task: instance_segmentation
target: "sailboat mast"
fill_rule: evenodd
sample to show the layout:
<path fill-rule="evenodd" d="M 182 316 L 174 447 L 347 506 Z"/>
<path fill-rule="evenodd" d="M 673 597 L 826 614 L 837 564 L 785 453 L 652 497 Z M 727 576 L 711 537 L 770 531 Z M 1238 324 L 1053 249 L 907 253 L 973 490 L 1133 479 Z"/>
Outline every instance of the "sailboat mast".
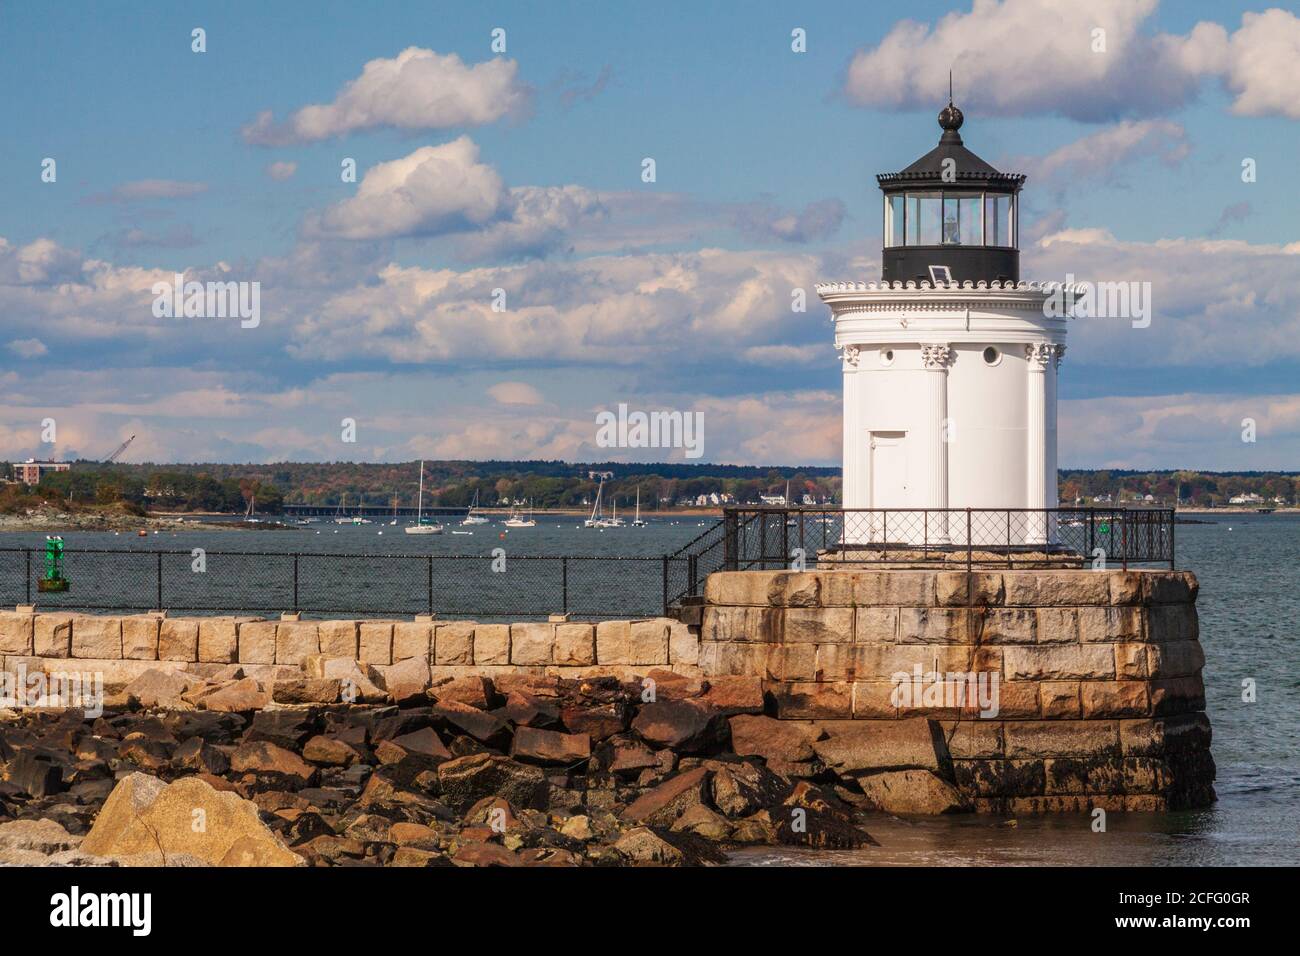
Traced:
<path fill-rule="evenodd" d="M 423 478 L 423 460 L 420 460 L 420 467 L 417 506 L 417 524 L 422 524 L 422 500 Z"/>

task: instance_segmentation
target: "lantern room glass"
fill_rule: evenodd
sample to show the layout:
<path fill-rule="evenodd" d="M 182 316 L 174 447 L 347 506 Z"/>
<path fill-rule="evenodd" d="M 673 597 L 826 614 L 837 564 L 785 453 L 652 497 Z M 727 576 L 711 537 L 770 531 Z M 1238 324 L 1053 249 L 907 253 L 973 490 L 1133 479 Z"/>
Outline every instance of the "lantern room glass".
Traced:
<path fill-rule="evenodd" d="M 885 243 L 886 247 L 948 245 L 981 246 L 1015 248 L 1015 197 L 1010 194 L 975 192 L 932 191 L 889 194 L 885 199 Z"/>

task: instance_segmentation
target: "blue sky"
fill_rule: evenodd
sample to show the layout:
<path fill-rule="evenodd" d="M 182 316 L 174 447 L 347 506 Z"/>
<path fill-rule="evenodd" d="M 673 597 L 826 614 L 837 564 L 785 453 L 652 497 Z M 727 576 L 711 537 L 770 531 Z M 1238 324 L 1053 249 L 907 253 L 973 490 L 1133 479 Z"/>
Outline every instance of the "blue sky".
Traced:
<path fill-rule="evenodd" d="M 707 460 L 782 464 L 839 462 L 839 371 L 824 308 L 791 314 L 788 289 L 827 280 L 879 278 L 880 204 L 874 173 L 900 169 L 934 144 L 950 65 L 968 147 L 1003 168 L 1025 171 L 1023 275 L 1063 280 L 1064 273 L 1152 281 L 1157 315 L 1150 330 L 1075 324 L 1062 377 L 1062 465 L 1300 469 L 1300 258 L 1293 166 L 1300 147 L 1300 99 L 1293 90 L 1300 21 L 1292 12 L 1240 2 L 1003 0 L 984 4 L 913 2 L 903 23 L 894 4 L 378 4 L 180 4 L 0 6 L 0 79 L 11 92 L 0 172 L 1 455 L 96 454 L 135 432 L 134 460 L 405 459 L 415 457 L 611 457 L 593 446 L 595 412 L 619 403 L 704 412 Z M 263 322 L 257 329 L 152 316 L 150 284 L 179 270 L 198 280 L 222 277 L 261 282 Z M 484 307 L 491 288 L 506 288 L 513 306 L 499 316 Z M 54 450 L 39 441 L 46 416 L 63 432 Z M 1259 421 L 1259 442 L 1239 442 L 1241 417 Z M 339 443 L 341 418 L 358 420 L 357 444 Z M 1090 29 L 1107 30 L 1106 52 L 1088 50 Z M 299 110 L 326 105 L 323 133 Z M 807 30 L 807 53 L 790 51 L 792 28 Z M 358 182 L 340 181 L 342 159 L 355 159 Z M 657 182 L 641 182 L 641 160 L 655 158 Z M 191 52 L 192 28 L 206 30 L 207 52 Z M 41 182 L 43 158 L 57 160 L 57 181 Z M 493 28 L 507 31 L 503 55 L 489 49 Z M 1241 182 L 1245 157 L 1257 162 L 1257 182 Z"/>

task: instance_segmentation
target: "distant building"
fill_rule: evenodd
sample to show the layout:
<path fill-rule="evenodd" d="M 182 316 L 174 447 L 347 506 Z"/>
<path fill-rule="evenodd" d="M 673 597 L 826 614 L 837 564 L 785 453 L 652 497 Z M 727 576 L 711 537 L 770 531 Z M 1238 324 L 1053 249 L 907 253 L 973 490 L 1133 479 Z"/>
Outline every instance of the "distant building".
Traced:
<path fill-rule="evenodd" d="M 43 474 L 47 472 L 58 472 L 70 470 L 70 463 L 55 461 L 38 461 L 30 458 L 23 462 L 13 464 L 14 477 L 19 481 L 32 486 L 38 485 Z"/>
<path fill-rule="evenodd" d="M 1256 505 L 1264 503 L 1265 499 L 1259 495 L 1252 492 L 1247 494 L 1234 496 L 1228 500 L 1230 505 Z"/>

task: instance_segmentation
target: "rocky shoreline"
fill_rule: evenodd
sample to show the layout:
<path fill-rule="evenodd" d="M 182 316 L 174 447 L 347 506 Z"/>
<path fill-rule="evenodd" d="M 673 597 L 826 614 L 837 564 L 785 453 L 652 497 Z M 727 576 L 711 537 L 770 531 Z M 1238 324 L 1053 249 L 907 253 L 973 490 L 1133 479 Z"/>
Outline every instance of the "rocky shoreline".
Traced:
<path fill-rule="evenodd" d="M 723 863 L 731 846 L 779 844 L 827 849 L 870 846 L 863 814 L 877 805 L 849 773 L 832 771 L 814 752 L 809 732 L 763 715 L 759 685 L 740 677 L 707 681 L 659 670 L 634 683 L 607 677 L 575 680 L 529 675 L 457 678 L 410 692 L 374 671 L 341 677 L 307 676 L 260 684 L 233 665 L 196 673 L 147 671 L 108 701 L 113 708 L 90 720 L 78 710 L 9 711 L 0 715 L 0 865 L 254 865 L 525 866 L 702 865 Z M 337 704 L 341 690 L 356 702 Z"/>

